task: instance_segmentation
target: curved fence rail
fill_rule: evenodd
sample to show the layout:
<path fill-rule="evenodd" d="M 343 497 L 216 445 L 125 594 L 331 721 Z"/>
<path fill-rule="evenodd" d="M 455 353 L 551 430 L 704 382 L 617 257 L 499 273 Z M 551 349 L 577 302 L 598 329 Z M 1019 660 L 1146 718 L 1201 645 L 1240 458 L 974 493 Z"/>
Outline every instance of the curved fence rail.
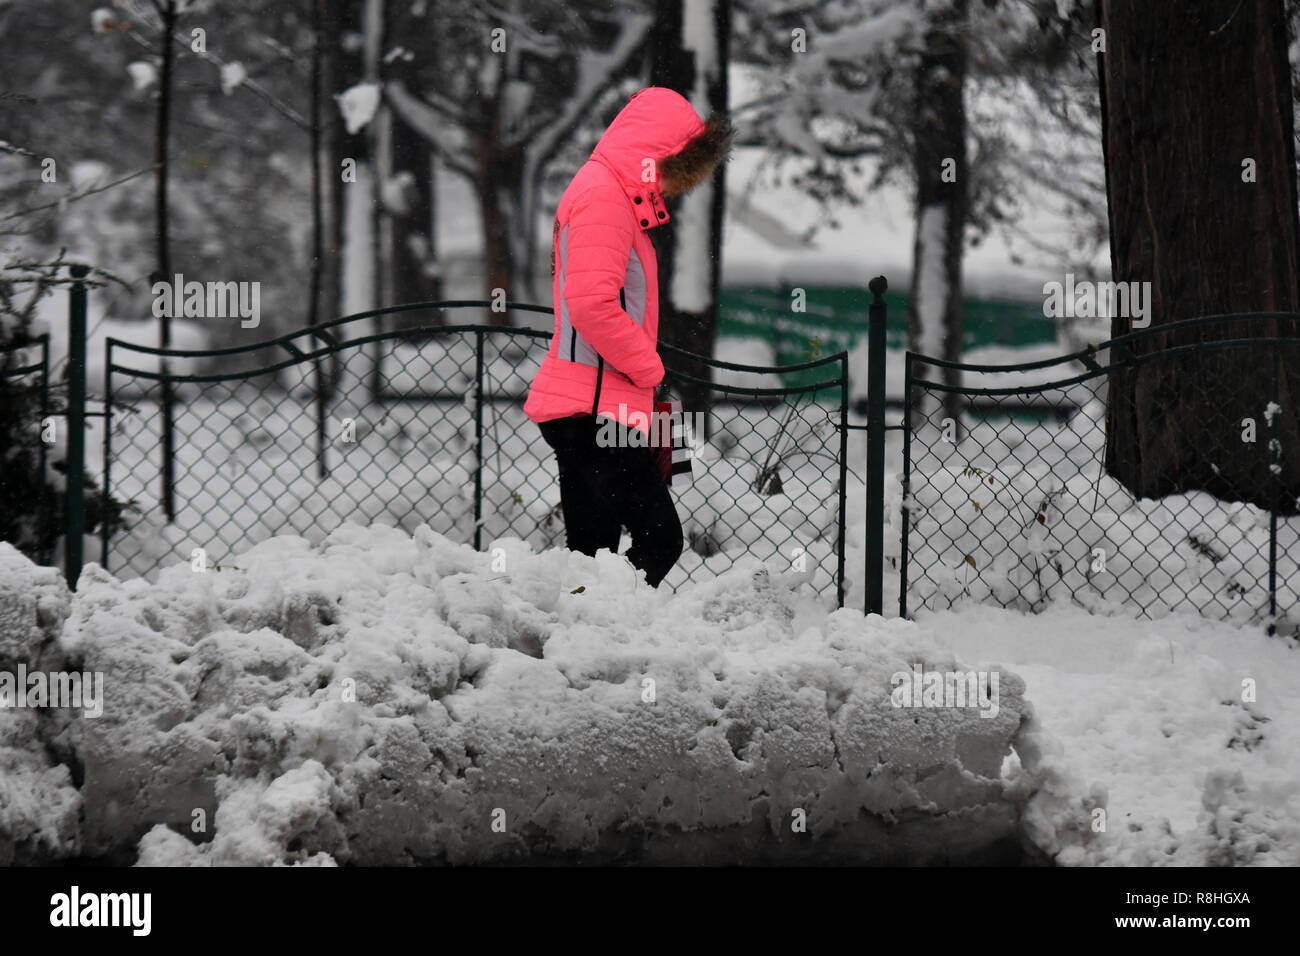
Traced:
<path fill-rule="evenodd" d="M 387 523 L 410 531 L 421 523 L 478 549 L 509 535 L 539 548 L 564 544 L 554 458 L 521 407 L 529 384 L 550 343 L 550 332 L 504 326 L 431 324 L 394 330 L 383 328 L 386 315 L 426 310 L 433 316 L 464 308 L 487 309 L 490 302 L 456 301 L 413 304 L 361 313 L 246 346 L 201 351 L 151 348 L 110 339 L 106 346 L 104 492 L 134 502 L 139 512 L 132 529 L 101 537 L 101 562 L 115 573 L 153 575 L 161 565 L 201 560 L 221 567 L 246 546 L 276 534 L 295 533 L 316 541 L 344 522 Z M 719 572 L 747 555 L 807 572 L 813 587 L 843 603 L 848 369 L 845 353 L 794 366 L 756 368 L 693 355 L 664 345 L 667 396 L 687 381 L 708 393 L 709 437 L 697 445 L 696 481 L 676 494 L 687 540 L 683 557 L 667 581 L 672 586 Z M 167 522 L 161 468 L 163 383 L 174 393 L 174 520 Z M 817 380 L 786 385 L 782 375 L 812 370 Z M 703 381 L 676 366 L 712 369 L 715 381 Z M 550 314 L 549 307 L 509 304 L 508 310 Z"/>
<path fill-rule="evenodd" d="M 906 362 L 907 418 L 905 425 L 900 561 L 900 611 L 945 609 L 965 601 L 983 601 L 1034 611 L 1063 598 L 1100 611 L 1127 604 L 1153 616 L 1184 609 L 1230 619 L 1276 622 L 1295 606 L 1300 585 L 1300 420 L 1300 339 L 1295 332 L 1300 316 L 1277 313 L 1210 316 L 1141 330 L 1073 354 L 1039 362 L 1001 366 L 949 363 L 909 352 Z M 1037 409 L 1046 404 L 1069 410 L 1059 421 L 1045 421 Z"/>

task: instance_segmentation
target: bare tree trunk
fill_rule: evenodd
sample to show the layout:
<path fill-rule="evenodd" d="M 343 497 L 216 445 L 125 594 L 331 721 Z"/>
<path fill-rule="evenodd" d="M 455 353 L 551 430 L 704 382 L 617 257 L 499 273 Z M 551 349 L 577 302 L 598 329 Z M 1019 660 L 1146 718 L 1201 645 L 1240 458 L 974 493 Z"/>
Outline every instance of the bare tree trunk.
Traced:
<path fill-rule="evenodd" d="M 313 38 L 311 90 L 312 210 L 312 259 L 307 324 L 312 325 L 339 317 L 341 297 L 341 181 L 335 164 L 339 127 L 338 112 L 332 95 L 337 86 L 337 59 L 334 47 L 342 31 L 342 0 L 311 0 Z M 341 373 L 341 357 L 335 352 L 326 363 L 316 363 L 318 401 L 328 401 L 336 391 Z"/>
<path fill-rule="evenodd" d="M 161 0 L 158 8 L 161 18 L 161 63 L 155 160 L 157 166 L 156 181 L 155 218 L 158 271 L 161 281 L 173 282 L 168 233 L 169 217 L 168 213 L 169 137 L 171 102 L 173 88 L 174 56 L 172 38 L 178 16 L 174 0 Z M 162 479 L 161 498 L 166 518 L 169 523 L 175 520 L 175 447 L 173 414 L 174 398 L 171 380 L 164 378 L 161 383 L 162 439 Z M 171 348 L 171 319 L 165 314 L 160 320 L 160 348 Z M 160 369 L 164 376 L 168 374 L 168 361 L 163 357 Z"/>
<path fill-rule="evenodd" d="M 326 0 L 324 28 L 328 41 L 324 47 L 321 68 L 322 111 L 320 133 L 319 171 L 321 179 L 321 242 L 320 315 L 322 320 L 330 320 L 342 315 L 342 211 L 343 195 L 340 171 L 340 143 L 343 126 L 341 117 L 333 98 L 334 92 L 340 89 L 339 47 L 346 22 L 346 0 Z M 339 369 L 337 361 L 332 369 L 333 381 L 337 382 Z"/>
<path fill-rule="evenodd" d="M 495 110 L 488 130 L 476 143 L 476 185 L 484 246 L 484 296 L 489 299 L 512 299 L 513 260 L 510 230 L 525 228 L 514 208 L 515 185 L 518 181 L 519 164 L 503 152 L 500 141 L 499 110 Z M 488 313 L 488 324 L 510 325 L 509 312 L 493 310 Z"/>
<path fill-rule="evenodd" d="M 1099 20 L 1109 48 L 1099 55 L 1113 278 L 1122 282 L 1150 283 L 1149 320 L 1153 327 L 1193 317 L 1231 312 L 1295 311 L 1300 304 L 1300 263 L 1291 78 L 1287 54 L 1287 30 L 1282 0 L 1198 0 L 1177 4 L 1099 0 Z M 1275 476 L 1281 509 L 1293 513 L 1300 490 L 1300 357 L 1281 349 L 1277 435 L 1281 445 L 1281 472 L 1273 476 L 1265 410 L 1273 394 L 1273 351 L 1267 346 L 1251 346 L 1165 358 L 1110 374 L 1106 460 L 1108 471 L 1140 498 L 1200 488 L 1225 499 L 1271 504 Z M 1212 322 L 1178 336 L 1145 335 L 1132 346 L 1138 356 L 1193 341 L 1298 334 L 1296 321 L 1262 319 L 1229 325 Z M 1116 337 L 1134 330 L 1129 317 L 1114 316 L 1111 330 Z M 1245 419 L 1256 421 L 1260 438 L 1253 443 L 1242 440 Z"/>
<path fill-rule="evenodd" d="M 372 308 L 381 308 L 392 305 L 391 270 L 391 235 L 388 218 L 385 214 L 383 198 L 384 185 L 391 172 L 388 129 L 388 107 L 382 103 L 366 128 L 368 151 L 372 176 L 370 182 L 372 193 Z M 380 62 L 384 48 L 385 12 L 384 0 L 363 0 L 363 50 L 362 57 L 364 78 L 367 83 L 379 83 L 381 79 Z M 393 328 L 393 316 L 385 316 L 381 321 L 382 327 Z"/>
<path fill-rule="evenodd" d="M 914 170 L 917 183 L 916 224 L 909 322 L 910 349 L 950 361 L 959 361 L 962 354 L 962 265 L 968 194 L 965 111 L 963 98 L 967 57 L 965 36 L 968 18 L 968 0 L 955 0 L 929 15 L 916 81 L 917 113 L 914 147 Z M 941 403 L 923 401 L 924 390 L 918 388 L 912 397 L 912 423 L 914 427 L 929 419 L 932 425 L 951 417 L 960 432 L 961 400 L 955 393 L 944 393 Z M 943 368 L 942 382 L 958 385 L 959 372 Z"/>
<path fill-rule="evenodd" d="M 392 224 L 394 300 L 399 303 L 435 300 L 440 296 L 440 282 L 436 276 L 427 273 L 434 256 L 433 207 L 434 169 L 428 144 L 394 115 L 392 126 L 392 160 L 396 174 L 409 185 L 403 190 L 404 209 L 390 213 Z M 423 312 L 409 313 L 409 324 L 428 325 L 433 317 Z"/>
<path fill-rule="evenodd" d="M 324 37 L 323 25 L 325 0 L 311 0 L 312 47 L 310 77 L 310 147 L 312 159 L 310 182 L 312 221 L 312 234 L 310 283 L 306 321 L 307 326 L 317 324 L 320 320 L 321 281 L 324 238 L 323 226 L 322 163 L 323 144 L 321 106 L 322 68 Z"/>

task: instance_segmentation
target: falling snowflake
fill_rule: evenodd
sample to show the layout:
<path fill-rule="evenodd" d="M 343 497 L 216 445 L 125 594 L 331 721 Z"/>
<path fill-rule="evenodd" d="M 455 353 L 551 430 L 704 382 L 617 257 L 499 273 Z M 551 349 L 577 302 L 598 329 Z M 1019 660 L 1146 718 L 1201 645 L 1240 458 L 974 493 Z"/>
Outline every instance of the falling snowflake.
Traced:
<path fill-rule="evenodd" d="M 360 83 L 336 96 L 349 135 L 356 134 L 369 123 L 377 111 L 380 100 L 380 89 L 378 83 Z"/>
<path fill-rule="evenodd" d="M 128 64 L 126 69 L 133 82 L 136 91 L 143 90 L 157 82 L 157 72 L 155 66 L 149 62 L 141 61 L 135 61 Z"/>
<path fill-rule="evenodd" d="M 220 81 L 223 94 L 228 96 L 247 79 L 247 72 L 243 64 L 237 61 L 233 61 L 220 66 Z"/>

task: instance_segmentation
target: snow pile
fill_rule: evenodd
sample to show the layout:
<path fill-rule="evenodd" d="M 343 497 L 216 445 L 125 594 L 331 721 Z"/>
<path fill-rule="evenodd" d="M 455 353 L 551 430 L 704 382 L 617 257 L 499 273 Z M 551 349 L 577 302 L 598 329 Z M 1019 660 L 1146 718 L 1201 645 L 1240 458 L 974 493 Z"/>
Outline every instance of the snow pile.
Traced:
<path fill-rule="evenodd" d="M 0 866 L 40 862 L 47 859 L 75 855 L 79 849 L 78 817 L 82 799 L 74 787 L 68 767 L 52 761 L 43 742 L 63 716 L 56 712 L 0 705 Z M 0 671 L 9 676 L 22 673 L 18 668 L 59 667 L 57 640 L 69 610 L 70 596 L 61 576 L 55 569 L 36 567 L 9 544 L 0 542 Z"/>
<path fill-rule="evenodd" d="M 804 587 L 752 563 L 673 593 L 650 590 L 621 557 L 532 552 L 522 541 L 501 539 L 481 554 L 432 532 L 344 526 L 315 545 L 295 536 L 271 539 L 203 574 L 174 565 L 155 583 L 117 580 L 91 565 L 71 598 L 57 577 L 0 545 L 0 670 L 74 668 L 106 674 L 104 715 L 0 708 L 0 862 L 80 856 L 186 865 L 485 862 L 531 859 L 670 862 L 922 862 L 1043 859 L 1066 865 L 1295 865 L 1300 862 L 1300 667 L 1295 642 L 1253 627 L 1175 615 L 1152 621 L 1053 604 L 1038 616 L 982 606 L 924 615 L 919 623 L 863 617 L 852 608 L 826 615 Z M 914 667 L 999 675 L 996 717 L 963 708 L 894 707 L 895 676 Z"/>
<path fill-rule="evenodd" d="M 1300 664 L 1296 641 L 1267 635 L 1263 628 L 1174 615 L 1150 622 L 1125 614 L 1102 616 L 1059 604 L 1035 616 L 985 606 L 925 615 L 919 626 L 936 634 L 946 650 L 974 667 L 983 659 L 998 660 L 1022 676 L 1035 703 L 1035 722 L 1051 730 L 1050 740 L 1027 726 L 1016 745 L 1019 759 L 1035 761 L 1038 793 L 1022 821 L 1032 840 L 1058 863 L 1080 865 L 1296 865 L 1300 863 Z M 1072 804 L 1073 786 L 1052 779 L 1052 768 L 1065 768 L 1092 787 L 1092 806 Z M 1085 817 L 1093 838 L 1083 843 L 1063 822 L 1068 814 Z M 1007 775 L 1013 781 L 1019 772 L 1008 766 Z"/>
<path fill-rule="evenodd" d="M 509 538 L 480 553 L 431 532 L 345 525 L 316 546 L 296 536 L 268 539 L 217 570 L 165 569 L 156 584 L 116 580 L 93 564 L 85 570 L 59 645 L 69 662 L 106 675 L 104 716 L 70 721 L 57 741 L 83 766 L 84 853 L 100 857 L 138 848 L 142 864 L 298 864 L 502 861 L 539 855 L 583 860 L 928 862 L 1021 859 L 1021 807 L 1047 824 L 1051 841 L 1086 841 L 1088 804 L 1054 767 L 1029 756 L 1039 735 L 1018 676 L 998 668 L 996 708 L 895 707 L 893 675 L 913 669 L 964 671 L 955 658 L 915 625 L 842 610 L 828 616 L 760 565 L 739 568 L 675 595 L 650 589 L 620 556 L 532 551 Z M 1002 779 L 1003 764 L 1026 739 L 1013 782 Z"/>

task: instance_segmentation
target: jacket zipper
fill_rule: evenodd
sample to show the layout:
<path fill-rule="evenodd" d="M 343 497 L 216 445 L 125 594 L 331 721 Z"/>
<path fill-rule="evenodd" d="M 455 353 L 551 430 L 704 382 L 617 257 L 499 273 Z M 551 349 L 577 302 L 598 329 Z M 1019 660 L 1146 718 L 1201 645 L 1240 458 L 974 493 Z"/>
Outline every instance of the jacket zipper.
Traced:
<path fill-rule="evenodd" d="M 598 353 L 597 376 L 592 411 L 594 417 L 598 411 L 599 397 L 603 373 L 604 359 Z M 625 288 L 620 288 L 619 294 L 620 306 L 626 312 Z"/>

